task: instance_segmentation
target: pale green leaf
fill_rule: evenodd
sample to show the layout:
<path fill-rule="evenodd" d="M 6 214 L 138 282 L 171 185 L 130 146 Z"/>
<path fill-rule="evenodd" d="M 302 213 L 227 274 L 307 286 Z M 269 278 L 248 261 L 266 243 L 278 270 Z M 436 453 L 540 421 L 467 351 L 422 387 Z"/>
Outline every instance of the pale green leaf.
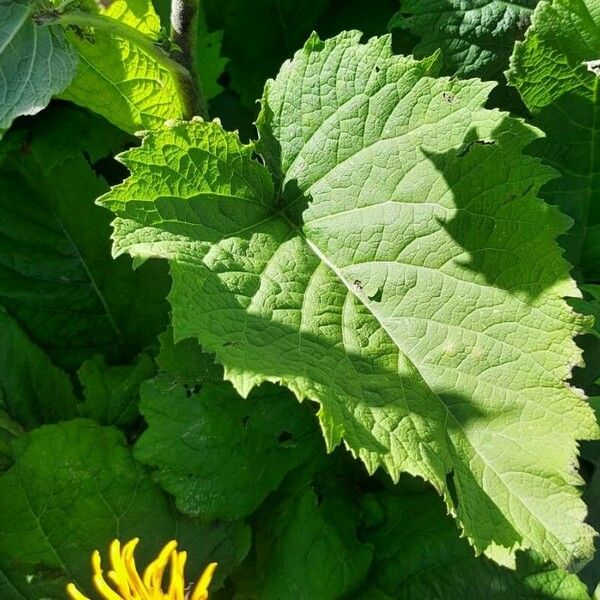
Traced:
<path fill-rule="evenodd" d="M 38 25 L 33 18 L 37 3 L 30 0 L 0 0 L 0 133 L 9 127 L 14 119 L 21 115 L 32 115 L 43 109 L 49 102 L 52 96 L 64 90 L 69 84 L 75 74 L 77 60 L 75 52 L 66 42 L 62 31 L 59 27 Z"/>
<path fill-rule="evenodd" d="M 143 258 L 157 256 L 170 260 L 173 287 L 170 298 L 176 339 L 194 337 L 225 366 L 225 375 L 244 396 L 264 380 L 284 384 L 298 396 L 319 402 L 322 429 L 330 449 L 342 440 L 372 471 L 383 466 L 396 479 L 403 470 L 426 478 L 441 492 L 474 546 L 503 562 L 516 547 L 533 548 L 560 565 L 571 566 L 590 560 L 593 530 L 583 523 L 585 507 L 579 496 L 576 440 L 599 435 L 593 413 L 578 393 L 565 383 L 581 355 L 572 338 L 584 330 L 585 320 L 574 313 L 562 298 L 579 294 L 554 239 L 568 227 L 564 217 L 536 197 L 552 172 L 522 152 L 539 132 L 501 112 L 483 109 L 491 84 L 431 77 L 437 63 L 392 55 L 388 36 L 360 44 L 360 33 L 350 31 L 325 42 L 314 36 L 266 87 L 259 124 L 259 147 L 245 146 L 215 123 L 181 123 L 150 133 L 141 146 L 121 156 L 133 175 L 100 201 L 116 213 L 113 251 Z M 276 183 L 252 154 L 261 152 Z M 457 501 L 452 500 L 446 478 L 456 487 Z"/>
<path fill-rule="evenodd" d="M 59 600 L 66 598 L 65 585 L 71 580 L 88 595 L 92 592 L 91 554 L 97 548 L 107 560 L 108 544 L 115 538 L 125 541 L 140 537 L 137 564 L 142 569 L 171 538 L 178 540 L 180 549 L 189 551 L 186 581 L 192 582 L 209 562 L 218 561 L 217 584 L 244 557 L 248 549 L 249 532 L 242 523 L 200 525 L 178 515 L 172 509 L 168 500 L 143 469 L 134 461 L 122 435 L 114 428 L 103 428 L 90 421 L 80 419 L 37 429 L 15 442 L 16 462 L 0 479 L 0 589 L 3 600 L 48 598 Z"/>
<path fill-rule="evenodd" d="M 177 65 L 168 59 L 167 54 L 153 41 L 160 37 L 160 22 L 149 0 L 138 0 L 134 3 L 127 3 L 121 0 L 112 4 L 95 17 L 106 20 L 104 25 L 72 29 L 68 30 L 67 37 L 80 56 L 76 78 L 61 97 L 72 101 L 98 113 L 120 128 L 131 133 L 144 129 L 158 126 L 166 120 L 181 118 L 185 113 L 185 104 L 173 70 Z M 111 28 L 111 21 L 122 26 L 117 28 Z"/>
<path fill-rule="evenodd" d="M 184 513 L 204 520 L 241 518 L 253 512 L 271 491 L 277 488 L 287 473 L 307 460 L 319 448 L 317 423 L 307 407 L 300 407 L 288 391 L 273 385 L 262 386 L 246 399 L 240 398 L 230 385 L 224 383 L 190 387 L 176 383 L 166 375 L 142 384 L 140 409 L 149 425 L 136 445 L 135 454 L 140 461 L 158 468 L 157 479 L 166 490 L 175 496 L 178 508 Z"/>
<path fill-rule="evenodd" d="M 596 202 L 599 194 L 600 150 L 596 143 L 600 126 L 597 121 L 599 91 L 600 59 L 600 3 L 596 0 L 542 0 L 534 13 L 531 26 L 524 41 L 516 45 L 507 76 L 511 84 L 517 88 L 527 106 L 535 115 L 534 122 L 546 133 L 547 139 L 539 141 L 532 150 L 560 172 L 561 177 L 548 183 L 542 190 L 544 198 L 572 217 L 575 223 L 561 241 L 567 252 L 568 259 L 582 271 L 584 277 L 595 280 L 600 279 L 600 211 Z"/>

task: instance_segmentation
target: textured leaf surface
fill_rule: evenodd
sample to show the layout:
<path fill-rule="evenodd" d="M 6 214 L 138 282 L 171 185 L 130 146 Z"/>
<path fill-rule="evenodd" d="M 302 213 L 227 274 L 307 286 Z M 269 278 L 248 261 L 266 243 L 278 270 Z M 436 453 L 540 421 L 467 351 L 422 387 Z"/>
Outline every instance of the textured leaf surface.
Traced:
<path fill-rule="evenodd" d="M 482 109 L 491 84 L 432 78 L 433 62 L 392 56 L 388 37 L 359 44 L 360 34 L 351 32 L 325 42 L 314 36 L 266 89 L 259 124 L 259 148 L 276 182 L 274 189 L 268 170 L 252 158 L 253 150 L 214 123 L 179 124 L 149 134 L 143 145 L 121 157 L 133 175 L 100 201 L 116 213 L 114 251 L 140 257 L 159 256 L 170 259 L 173 287 L 170 298 L 176 339 L 194 337 L 225 366 L 225 375 L 244 396 L 262 381 L 281 382 L 299 396 L 320 402 L 320 420 L 329 448 L 343 440 L 371 471 L 382 465 L 396 479 L 403 470 L 430 480 L 443 495 L 475 547 L 503 561 L 506 548 L 533 547 L 562 566 L 590 559 L 593 530 L 582 523 L 586 510 L 579 497 L 575 439 L 598 436 L 593 412 L 565 382 L 581 354 L 571 339 L 584 328 L 562 297 L 579 295 L 554 240 L 567 226 L 564 217 L 535 197 L 550 171 L 521 151 L 538 135 L 535 130 L 497 111 Z M 445 483 L 448 475 L 456 488 L 457 502 L 453 501 Z"/>
<path fill-rule="evenodd" d="M 271 491 L 277 488 L 287 473 L 308 459 L 319 445 L 314 417 L 307 407 L 300 407 L 288 391 L 273 385 L 262 386 L 247 399 L 241 399 L 229 384 L 208 384 L 202 388 L 177 385 L 166 375 L 143 384 L 141 410 L 149 426 L 136 445 L 136 457 L 142 462 L 158 467 L 157 477 L 162 486 L 176 498 L 178 508 L 184 513 L 207 520 L 240 518 L 254 511 Z"/>
<path fill-rule="evenodd" d="M 62 97 L 97 112 L 123 130 L 132 133 L 142 129 L 156 127 L 166 120 L 181 118 L 184 114 L 184 106 L 173 75 L 157 57 L 156 53 L 163 52 L 157 48 L 149 52 L 146 46 L 138 44 L 134 37 L 125 37 L 116 32 L 101 28 L 90 28 L 87 32 L 69 31 L 67 37 L 79 54 L 79 64 L 76 77 Z M 148 45 L 152 47 L 151 40 L 158 39 L 160 32 L 160 22 L 149 0 L 138 0 L 130 4 L 121 0 L 100 11 L 103 18 L 121 23 L 148 37 Z"/>
<path fill-rule="evenodd" d="M 389 26 L 407 29 L 420 38 L 413 52 L 418 57 L 426 57 L 441 48 L 443 56 L 443 69 L 445 73 L 469 77 L 477 76 L 487 79 L 497 79 L 508 65 L 508 60 L 512 52 L 515 41 L 523 36 L 529 24 L 529 17 L 538 0 L 519 0 L 515 3 L 501 0 L 407 0 L 402 2 L 402 9 L 391 22 Z"/>
<path fill-rule="evenodd" d="M 596 141 L 600 131 L 600 125 L 597 118 L 598 111 L 600 43 L 600 4 L 595 0 L 543 0 L 538 7 L 524 41 L 516 45 L 508 74 L 509 80 L 518 90 L 529 109 L 535 113 L 535 123 L 546 132 L 547 139 L 536 144 L 534 151 L 560 172 L 561 177 L 548 183 L 543 189 L 544 198 L 556 205 L 574 219 L 573 226 L 561 241 L 571 262 L 580 268 L 585 278 L 600 279 L 600 209 L 598 205 L 598 196 L 600 192 L 600 150 Z"/>
<path fill-rule="evenodd" d="M 113 428 L 102 428 L 90 421 L 76 420 L 61 424 L 39 428 L 18 442 L 16 464 L 0 477 L 0 569 L 7 581 L 0 580 L 0 591 L 6 590 L 6 600 L 50 598 L 59 600 L 65 597 L 64 587 L 68 581 L 75 581 L 80 589 L 91 592 L 90 557 L 93 550 L 99 548 L 106 557 L 109 542 L 116 537 L 124 540 L 141 537 L 138 565 L 143 566 L 169 540 L 178 538 L 180 547 L 189 551 L 188 579 L 192 581 L 203 566 L 213 560 L 219 561 L 220 579 L 246 554 L 248 542 L 247 528 L 240 524 L 201 526 L 174 514 L 167 499 L 132 457 L 121 434 Z"/>
<path fill-rule="evenodd" d="M 36 2 L 28 0 L 0 0 L 0 134 L 7 129 L 15 118 L 21 115 L 31 115 L 37 113 L 48 104 L 52 96 L 64 90 L 74 77 L 77 63 L 76 55 L 72 48 L 65 42 L 62 30 L 58 27 L 37 26 L 32 17 Z"/>
<path fill-rule="evenodd" d="M 120 427 L 130 426 L 139 416 L 138 410 L 140 397 L 139 392 L 140 384 L 154 375 L 157 367 L 147 354 L 142 354 L 133 364 L 124 366 L 109 366 L 102 356 L 97 356 L 84 362 L 78 371 L 78 378 L 83 387 L 84 401 L 79 408 L 80 414 L 86 417 L 92 418 L 102 425 L 116 425 Z"/>
<path fill-rule="evenodd" d="M 356 600 L 375 600 L 377 593 L 384 593 L 397 600 L 479 600 L 483 599 L 506 600 L 589 600 L 587 589 L 577 576 L 543 563 L 532 554 L 519 554 L 516 570 L 501 567 L 484 557 L 475 558 L 466 540 L 458 538 L 455 525 L 445 513 L 443 503 L 430 491 L 413 491 L 400 487 L 395 490 L 364 497 L 365 510 L 373 515 L 374 524 L 363 534 L 364 539 L 375 547 L 373 566 L 368 577 L 369 587 L 355 595 Z"/>
<path fill-rule="evenodd" d="M 116 360 L 128 360 L 154 339 L 166 325 L 167 307 L 164 299 L 169 283 L 164 265 L 148 263 L 133 272 L 130 260 L 113 260 L 110 253 L 110 213 L 94 205 L 94 199 L 108 189 L 107 182 L 89 165 L 108 155 L 112 144 L 119 148 L 123 140 L 123 135 L 77 110 L 49 110 L 42 117 L 31 123 L 32 129 L 5 136 L 0 149 L 0 205 L 3 215 L 0 221 L 0 302 L 34 342 L 47 352 L 57 365 L 74 371 L 86 358 L 102 353 Z"/>
<path fill-rule="evenodd" d="M 49 358 L 41 349 L 31 342 L 19 326 L 4 310 L 0 307 L 0 408 L 5 409 L 10 416 L 24 427 L 32 427 L 45 423 L 71 418 L 77 415 L 76 401 L 70 379 L 66 373 L 52 364 Z"/>

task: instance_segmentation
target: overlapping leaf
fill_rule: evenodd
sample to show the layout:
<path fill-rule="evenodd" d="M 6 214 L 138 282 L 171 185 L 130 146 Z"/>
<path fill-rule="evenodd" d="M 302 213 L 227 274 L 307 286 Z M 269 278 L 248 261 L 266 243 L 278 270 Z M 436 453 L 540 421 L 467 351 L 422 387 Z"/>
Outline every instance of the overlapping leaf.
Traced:
<path fill-rule="evenodd" d="M 288 472 L 303 463 L 319 448 L 315 435 L 316 427 L 311 413 L 299 407 L 289 392 L 272 385 L 263 386 L 244 401 L 228 384 L 207 384 L 202 389 L 175 384 L 167 375 L 143 384 L 141 410 L 149 426 L 136 445 L 136 457 L 143 462 L 158 467 L 157 477 L 162 486 L 175 496 L 178 508 L 186 514 L 208 520 L 241 518 L 253 512 L 280 483 Z"/>
<path fill-rule="evenodd" d="M 329 448 L 343 440 L 371 471 L 382 465 L 396 478 L 403 470 L 430 480 L 442 494 L 474 546 L 501 561 L 517 547 L 532 547 L 560 565 L 571 566 L 590 560 L 593 530 L 582 522 L 586 512 L 577 490 L 577 439 L 598 436 L 593 411 L 565 382 L 581 354 L 572 340 L 584 327 L 562 297 L 579 295 L 554 239 L 568 227 L 564 218 L 535 197 L 552 173 L 522 151 L 538 135 L 536 130 L 497 111 L 483 110 L 490 84 L 434 78 L 435 61 L 393 57 L 387 37 L 359 44 L 360 34 L 350 32 L 325 42 L 314 36 L 266 89 L 259 124 L 259 150 L 272 174 L 252 158 L 253 150 L 213 123 L 178 124 L 149 134 L 142 147 L 122 155 L 133 176 L 101 200 L 117 214 L 114 236 L 115 253 L 169 258 L 174 285 L 170 296 L 176 338 L 194 337 L 224 365 L 226 376 L 244 396 L 263 380 L 284 383 L 299 397 L 319 401 L 321 425 Z M 456 501 L 448 489 L 447 476 L 456 490 Z"/>
<path fill-rule="evenodd" d="M 219 561 L 219 580 L 246 555 L 249 541 L 247 528 L 242 524 L 201 526 L 175 514 L 165 496 L 132 457 L 121 434 L 113 428 L 102 428 L 90 421 L 76 420 L 57 425 L 43 426 L 16 442 L 16 462 L 0 479 L 0 591 L 3 599 L 65 598 L 65 584 L 73 580 L 81 590 L 91 593 L 90 557 L 94 549 L 100 549 L 104 555 L 112 538 L 124 540 L 141 537 L 139 561 L 140 567 L 171 539 L 178 539 L 180 547 L 189 551 L 188 580 L 192 581 L 208 562 Z"/>
<path fill-rule="evenodd" d="M 516 570 L 500 567 L 484 557 L 475 558 L 466 541 L 458 537 L 455 526 L 445 513 L 442 503 L 431 491 L 414 490 L 401 486 L 396 489 L 367 496 L 362 500 L 365 511 L 373 521 L 363 535 L 366 541 L 374 546 L 374 559 L 367 587 L 352 597 L 358 600 L 372 600 L 387 598 L 398 600 L 480 600 L 484 598 L 488 600 L 589 600 L 589 595 L 584 584 L 574 575 L 545 564 L 532 554 L 519 554 Z"/>
<path fill-rule="evenodd" d="M 442 50 L 444 72 L 468 77 L 478 76 L 488 79 L 496 79 L 507 66 L 515 41 L 523 36 L 529 23 L 529 17 L 538 0 L 521 0 L 513 3 L 500 0 L 408 0 L 402 2 L 401 10 L 391 22 L 390 26 L 409 30 L 420 39 L 413 51 L 416 57 L 428 56 L 438 49 Z"/>
<path fill-rule="evenodd" d="M 48 104 L 52 96 L 64 90 L 74 77 L 77 63 L 76 53 L 65 41 L 61 27 L 40 25 L 32 19 L 38 3 L 30 0 L 0 0 L 0 135 L 12 122 L 17 116 L 36 114 Z"/>
<path fill-rule="evenodd" d="M 124 142 L 123 134 L 79 111 L 63 109 L 45 113 L 43 120 L 34 120 L 31 129 L 5 136 L 0 151 L 0 205 L 3 215 L 0 225 L 0 303 L 19 324 L 33 342 L 46 351 L 57 365 L 73 371 L 86 359 L 96 354 L 104 354 L 115 360 L 127 360 L 152 341 L 166 325 L 167 315 L 165 296 L 169 282 L 164 267 L 158 263 L 144 265 L 134 272 L 128 260 L 113 260 L 110 254 L 110 213 L 94 205 L 94 199 L 108 189 L 105 180 L 96 174 L 88 161 L 95 163 Z"/>
<path fill-rule="evenodd" d="M 525 103 L 535 116 L 534 122 L 546 133 L 547 139 L 537 143 L 533 150 L 560 172 L 561 177 L 546 184 L 543 189 L 543 197 L 573 218 L 574 224 L 561 241 L 566 249 L 569 260 L 579 268 L 586 279 L 600 280 L 600 209 L 598 205 L 600 162 L 600 153 L 596 140 L 600 127 L 597 120 L 598 105 L 600 45 L 600 3 L 596 0 L 543 0 L 534 13 L 531 26 L 524 41 L 516 45 L 508 74 L 509 80 L 519 91 Z"/>
<path fill-rule="evenodd" d="M 67 37 L 79 55 L 79 64 L 74 81 L 61 96 L 97 112 L 120 128 L 131 133 L 143 129 L 158 126 L 167 119 L 182 118 L 186 113 L 185 100 L 178 82 L 181 70 L 158 45 L 160 34 L 160 22 L 149 0 L 136 0 L 130 3 L 119 0 L 95 15 L 99 23 L 90 22 L 87 26 L 84 12 L 82 21 L 76 28 L 67 30 Z M 119 27 L 111 26 L 113 22 Z"/>

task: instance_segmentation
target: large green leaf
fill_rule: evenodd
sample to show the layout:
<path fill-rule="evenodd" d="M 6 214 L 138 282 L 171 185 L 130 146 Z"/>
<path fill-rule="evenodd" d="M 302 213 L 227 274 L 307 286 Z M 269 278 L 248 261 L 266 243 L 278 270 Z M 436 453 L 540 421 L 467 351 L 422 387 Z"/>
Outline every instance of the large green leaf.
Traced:
<path fill-rule="evenodd" d="M 536 197 L 551 172 L 522 151 L 539 133 L 502 113 L 483 109 L 491 84 L 432 77 L 436 61 L 392 56 L 388 37 L 359 44 L 360 33 L 350 32 L 324 42 L 314 35 L 264 92 L 258 148 L 277 183 L 274 187 L 268 170 L 252 158 L 255 147 L 245 146 L 215 123 L 181 123 L 149 133 L 142 146 L 121 156 L 133 175 L 100 201 L 115 212 L 114 252 L 143 257 L 160 256 L 170 260 L 173 287 L 170 297 L 176 339 L 194 337 L 225 366 L 225 375 L 244 396 L 263 381 L 282 382 L 298 396 L 320 402 L 319 418 L 329 449 L 343 440 L 371 471 L 383 466 L 396 479 L 403 470 L 426 478 L 439 490 L 474 546 L 501 561 L 518 547 L 532 547 L 560 565 L 574 566 L 591 558 L 593 530 L 582 522 L 586 511 L 578 490 L 576 440 L 599 435 L 592 410 L 565 382 L 581 355 L 572 338 L 584 330 L 584 322 L 562 298 L 579 294 L 554 239 L 568 227 L 564 217 Z"/>
<path fill-rule="evenodd" d="M 47 355 L 28 339 L 17 323 L 0 307 L 0 409 L 4 409 L 12 418 L 25 427 L 33 427 L 48 422 L 53 422 L 77 416 L 77 403 L 69 377 L 65 372 L 53 365 Z"/>
<path fill-rule="evenodd" d="M 169 283 L 164 265 L 147 263 L 134 272 L 130 260 L 113 260 L 110 253 L 110 213 L 94 205 L 94 199 L 108 189 L 106 182 L 90 165 L 110 153 L 110 146 L 122 147 L 123 136 L 105 124 L 77 110 L 46 111 L 43 119 L 35 119 L 26 132 L 17 131 L 6 136 L 0 149 L 0 207 L 3 215 L 0 224 L 0 301 L 33 341 L 49 354 L 56 364 L 70 370 L 77 368 L 82 361 L 100 352 L 116 360 L 127 360 L 152 341 L 167 324 L 167 308 L 164 299 Z"/>
<path fill-rule="evenodd" d="M 363 497 L 364 512 L 372 517 L 373 522 L 363 534 L 364 539 L 375 547 L 373 566 L 368 578 L 369 586 L 356 595 L 356 600 L 376 600 L 378 591 L 398 600 L 499 600 L 590 600 L 585 585 L 574 575 L 543 563 L 533 555 L 519 554 L 516 570 L 500 567 L 484 557 L 475 558 L 466 541 L 458 537 L 456 527 L 445 513 L 443 505 L 433 492 L 414 489 L 400 485 L 396 489 Z"/>
<path fill-rule="evenodd" d="M 162 486 L 176 498 L 178 508 L 184 513 L 207 520 L 240 518 L 254 511 L 271 491 L 277 488 L 287 473 L 308 459 L 318 446 L 314 417 L 306 407 L 299 407 L 289 392 L 272 385 L 262 386 L 244 401 L 228 384 L 209 384 L 200 389 L 176 384 L 166 375 L 142 384 L 141 410 L 149 426 L 136 445 L 136 456 L 140 461 L 158 467 L 157 477 Z"/>
<path fill-rule="evenodd" d="M 535 114 L 534 123 L 544 130 L 548 139 L 537 142 L 534 151 L 560 172 L 561 177 L 546 184 L 542 191 L 544 198 L 556 205 L 574 219 L 573 228 L 560 240 L 566 249 L 569 260 L 579 267 L 585 278 L 600 280 L 600 213 L 597 200 L 600 190 L 600 151 L 596 143 L 600 128 L 597 119 L 599 90 L 600 28 L 600 3 L 596 0 L 543 0 L 534 13 L 531 26 L 524 41 L 516 45 L 508 75 L 509 81 L 516 86 L 528 108 Z"/>
<path fill-rule="evenodd" d="M 515 2 L 507 2 L 502 0 L 403 0 L 400 12 L 391 21 L 390 26 L 409 30 L 420 39 L 414 50 L 415 56 L 420 57 L 428 56 L 438 49 L 443 51 L 443 69 L 445 73 L 469 77 L 477 76 L 487 79 L 498 79 L 507 66 L 515 41 L 523 36 L 528 26 L 530 15 L 539 0 L 519 0 Z"/>
<path fill-rule="evenodd" d="M 54 26 L 49 27 L 38 25 L 33 18 L 37 3 L 31 0 L 0 0 L 0 135 L 12 122 L 17 116 L 36 114 L 48 104 L 52 96 L 64 90 L 69 84 L 75 74 L 77 62 L 76 54 L 66 42 L 61 28 Z"/>
<path fill-rule="evenodd" d="M 208 562 L 219 561 L 218 580 L 222 579 L 246 554 L 249 542 L 247 529 L 242 523 L 202 526 L 176 515 L 165 496 L 132 457 L 121 434 L 113 428 L 102 428 L 90 421 L 77 420 L 37 429 L 16 443 L 16 462 L 0 479 L 0 593 L 3 600 L 51 598 L 57 600 L 65 598 L 65 584 L 73 580 L 81 590 L 92 591 L 90 559 L 93 549 L 99 549 L 106 556 L 109 542 L 115 537 L 124 541 L 137 537 L 141 538 L 138 565 L 143 566 L 168 540 L 177 539 L 181 548 L 189 551 L 188 580 L 192 581 Z"/>

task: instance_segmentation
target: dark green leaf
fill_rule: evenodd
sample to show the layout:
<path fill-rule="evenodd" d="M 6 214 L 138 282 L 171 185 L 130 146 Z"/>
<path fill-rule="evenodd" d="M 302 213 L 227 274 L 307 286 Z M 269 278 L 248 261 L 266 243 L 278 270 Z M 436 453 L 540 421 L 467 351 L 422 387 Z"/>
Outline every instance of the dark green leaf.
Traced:
<path fill-rule="evenodd" d="M 242 399 L 228 383 L 201 385 L 181 385 L 164 375 L 142 385 L 141 411 L 150 425 L 136 445 L 136 457 L 143 462 L 158 467 L 157 479 L 166 490 L 175 496 L 178 508 L 184 513 L 207 520 L 240 518 L 254 511 L 271 491 L 276 489 L 287 473 L 308 459 L 321 444 L 316 421 L 308 406 L 300 406 L 286 389 L 267 384 L 258 389 L 247 399 Z"/>
<path fill-rule="evenodd" d="M 139 392 L 140 384 L 154 375 L 157 367 L 147 354 L 141 354 L 132 365 L 122 366 L 109 366 L 102 357 L 97 356 L 84 362 L 78 371 L 78 376 L 84 390 L 84 401 L 80 408 L 80 414 L 94 419 L 102 425 L 116 425 L 120 427 L 126 427 L 130 425 L 138 418 Z"/>
<path fill-rule="evenodd" d="M 90 555 L 95 548 L 105 553 L 112 538 L 127 540 L 137 537 L 141 538 L 138 565 L 143 566 L 168 540 L 177 539 L 181 548 L 189 551 L 188 579 L 192 581 L 207 562 L 218 561 L 220 580 L 247 553 L 248 537 L 244 524 L 200 526 L 175 514 L 167 499 L 132 457 L 121 434 L 113 428 L 103 428 L 88 420 L 76 420 L 56 425 L 44 426 L 16 442 L 16 462 L 0 479 L 0 573 L 4 573 L 4 587 L 8 594 L 2 599 L 24 598 L 35 600 L 42 598 L 65 599 L 65 584 L 73 580 L 82 591 L 91 592 Z"/>

